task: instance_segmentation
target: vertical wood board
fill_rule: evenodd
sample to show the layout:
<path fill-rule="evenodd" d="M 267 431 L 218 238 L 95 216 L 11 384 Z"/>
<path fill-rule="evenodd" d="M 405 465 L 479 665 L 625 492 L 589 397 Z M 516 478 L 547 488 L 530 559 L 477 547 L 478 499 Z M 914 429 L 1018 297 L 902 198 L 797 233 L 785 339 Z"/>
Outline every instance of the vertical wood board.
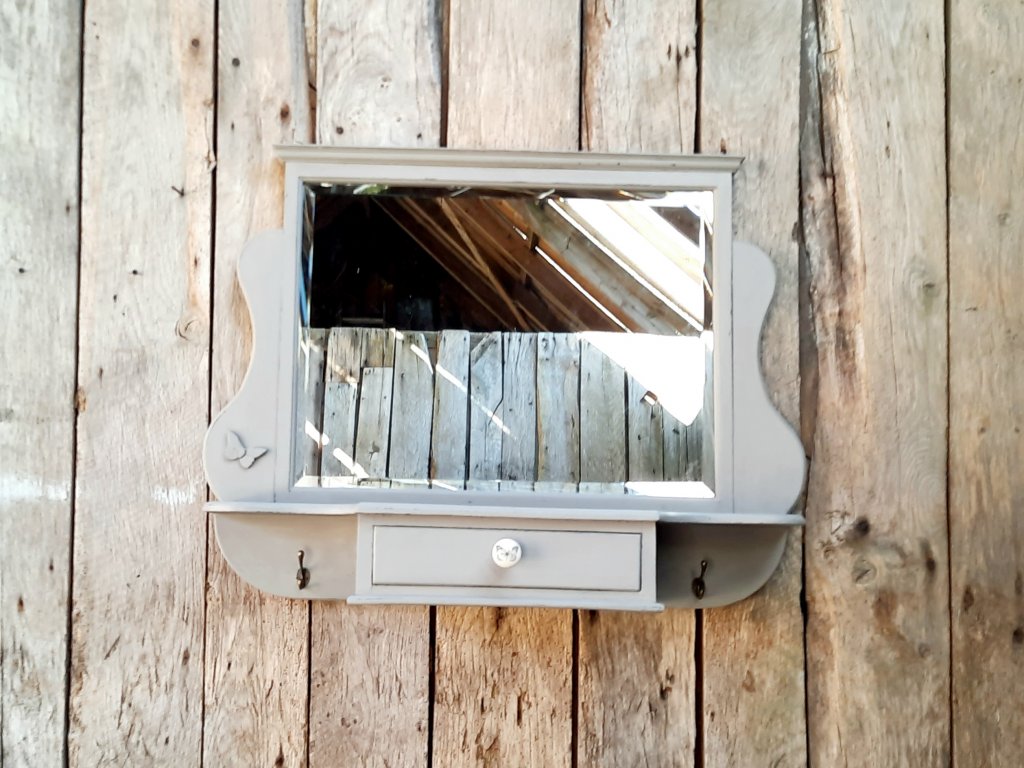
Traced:
<path fill-rule="evenodd" d="M 434 368 L 427 336 L 436 335 L 411 332 L 399 332 L 395 347 L 395 363 L 388 476 L 396 480 L 427 480 L 429 473 L 431 429 L 433 412 Z"/>
<path fill-rule="evenodd" d="M 525 609 L 437 608 L 436 673 L 433 758 L 436 765 L 481 765 L 520 760 L 527 764 L 570 765 L 572 733 L 572 612 Z M 580 12 L 576 0 L 527 0 L 519 2 L 453 0 L 449 3 L 447 145 L 464 148 L 574 150 L 578 147 Z M 510 478 L 508 466 L 498 467 L 502 478 Z M 476 463 L 471 441 L 471 476 Z M 508 713 L 500 718 L 488 715 L 493 712 Z"/>
<path fill-rule="evenodd" d="M 555 481 L 574 485 L 580 480 L 580 340 L 576 334 L 560 334 L 542 333 L 537 338 L 537 481 Z"/>
<path fill-rule="evenodd" d="M 213 325 L 211 344 L 211 417 L 217 414 L 240 387 L 251 353 L 251 319 L 236 276 L 238 259 L 247 240 L 260 231 L 282 225 L 283 172 L 272 151 L 272 144 L 305 141 L 312 137 L 312 118 L 306 69 L 303 3 L 299 0 L 284 3 L 223 0 L 218 5 L 216 222 L 214 248 Z M 206 604 L 205 697 L 203 732 L 203 764 L 208 765 L 238 763 L 300 765 L 305 762 L 306 732 L 308 605 L 267 595 L 244 583 L 219 553 L 211 522 L 208 528 L 208 555 Z"/>
<path fill-rule="evenodd" d="M 471 337 L 467 331 L 447 330 L 438 333 L 438 348 L 434 382 L 430 478 L 441 485 L 462 488 L 466 479 L 469 432 L 469 386 Z"/>
<path fill-rule="evenodd" d="M 65 756 L 64 727 L 66 700 L 74 426 L 79 177 L 80 6 L 76 2 L 0 7 L 0 116 L 0 160 L 5 188 L 0 203 L 3 236 L 0 240 L 0 486 L 0 765 L 60 765 Z"/>
<path fill-rule="evenodd" d="M 945 762 L 949 749 L 949 634 L 946 505 L 946 254 L 943 8 L 910 3 L 881 10 L 826 1 L 813 8 L 805 35 L 808 62 L 815 62 L 802 133 L 802 216 L 814 333 L 815 403 L 812 454 L 807 492 L 806 561 L 809 759 L 813 764 L 934 765 Z M 898 717 L 879 717 L 881 711 L 898 712 Z"/>
<path fill-rule="evenodd" d="M 501 407 L 499 412 L 502 425 L 502 445 L 501 478 L 516 481 L 534 481 L 536 477 L 537 455 L 537 335 L 524 333 L 504 333 L 503 338 L 503 382 Z"/>
<path fill-rule="evenodd" d="M 427 758 L 430 629 L 427 607 L 380 607 L 362 610 L 339 604 L 314 603 L 311 642 L 310 761 L 312 768 L 359 763 L 368 766 L 425 766 Z M 317 142 L 353 146 L 439 146 L 441 119 L 441 4 L 401 0 L 388 0 L 371 4 L 323 3 L 317 4 Z"/>
<path fill-rule="evenodd" d="M 761 362 L 765 383 L 776 407 L 793 424 L 799 427 L 800 401 L 799 317 L 797 228 L 799 211 L 798 131 L 800 103 L 801 1 L 735 2 L 729 1 L 704 6 L 701 54 L 701 152 L 727 152 L 747 157 L 735 176 L 733 218 L 735 238 L 753 242 L 770 255 L 776 272 L 775 293 L 762 335 Z M 779 570 L 759 593 L 736 605 L 704 612 L 704 757 L 706 766 L 769 764 L 791 765 L 806 764 L 803 618 L 800 606 L 802 582 L 802 532 L 792 531 Z M 711 459 L 711 441 L 705 441 L 701 429 L 689 429 L 693 439 L 687 450 Z M 710 461 L 704 462 L 705 469 L 714 471 Z"/>
<path fill-rule="evenodd" d="M 691 611 L 668 611 L 659 615 L 600 614 L 594 621 L 589 613 L 581 613 L 579 623 L 578 764 L 604 766 L 656 764 L 675 767 L 694 763 L 696 667 L 694 661 L 694 617 Z M 696 3 L 629 3 L 612 0 L 586 0 L 584 7 L 584 43 L 583 138 L 585 149 L 609 152 L 693 152 L 696 120 Z M 662 480 L 664 476 L 663 424 L 661 407 L 644 404 L 635 379 L 626 376 L 627 479 Z"/>
<path fill-rule="evenodd" d="M 1024 711 L 1021 682 L 1024 677 L 1024 523 L 1021 518 L 1024 483 L 1020 472 L 1024 459 L 1024 313 L 1019 290 L 1024 283 L 1024 202 L 1020 190 L 1020 171 L 1024 164 L 1024 146 L 1019 139 L 1024 110 L 1020 97 L 1024 67 L 1018 52 L 1024 29 L 1024 6 L 1007 3 L 971 4 L 956 1 L 950 6 L 949 135 L 950 139 L 949 272 L 950 300 L 950 491 L 953 744 L 955 765 L 1013 765 L 1024 755 Z"/>
<path fill-rule="evenodd" d="M 79 379 L 70 707 L 69 761 L 72 766 L 124 762 L 199 764 L 201 760 L 202 670 L 206 528 L 202 507 L 206 488 L 200 458 L 208 411 L 209 312 L 214 20 L 212 3 L 199 1 L 169 6 L 89 4 L 85 11 Z"/>

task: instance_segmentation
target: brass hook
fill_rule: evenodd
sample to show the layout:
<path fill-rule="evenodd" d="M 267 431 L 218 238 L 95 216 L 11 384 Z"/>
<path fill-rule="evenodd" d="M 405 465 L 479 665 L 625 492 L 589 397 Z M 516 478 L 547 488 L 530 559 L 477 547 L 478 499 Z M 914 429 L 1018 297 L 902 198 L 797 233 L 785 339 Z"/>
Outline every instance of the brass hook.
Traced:
<path fill-rule="evenodd" d="M 700 573 L 692 582 L 692 591 L 698 600 L 703 599 L 706 589 L 704 578 L 708 567 L 708 563 L 706 560 L 702 560 L 700 564 L 701 568 Z"/>
<path fill-rule="evenodd" d="M 305 554 L 303 550 L 299 550 L 297 554 L 298 558 L 298 570 L 296 574 L 296 579 L 297 585 L 300 590 L 304 589 L 309 584 L 310 573 L 308 569 L 304 567 L 303 563 Z"/>

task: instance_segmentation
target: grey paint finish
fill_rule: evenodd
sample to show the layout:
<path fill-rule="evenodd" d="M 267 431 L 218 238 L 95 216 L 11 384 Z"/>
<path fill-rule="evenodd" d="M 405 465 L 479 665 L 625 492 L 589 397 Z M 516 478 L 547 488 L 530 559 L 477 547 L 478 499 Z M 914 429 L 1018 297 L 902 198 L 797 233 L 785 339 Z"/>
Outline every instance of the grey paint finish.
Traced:
<path fill-rule="evenodd" d="M 372 586 L 457 586 L 491 588 L 496 587 L 603 590 L 635 592 L 640 590 L 641 556 L 641 534 L 589 530 L 545 531 L 521 527 L 491 528 L 404 526 L 382 524 L 373 526 L 371 580 Z M 492 547 L 501 539 L 510 539 L 523 550 L 520 561 L 507 568 L 496 565 L 492 557 Z"/>
<path fill-rule="evenodd" d="M 252 584 L 275 594 L 306 598 L 339 598 L 357 602 L 395 602 L 596 607 L 655 611 L 662 604 L 709 607 L 733 602 L 757 590 L 777 567 L 788 528 L 803 519 L 787 514 L 799 496 L 804 474 L 804 455 L 797 436 L 770 403 L 760 373 L 758 354 L 761 326 L 773 293 L 774 271 L 766 255 L 749 244 L 730 244 L 731 173 L 737 161 L 706 158 L 330 149 L 321 147 L 287 149 L 286 229 L 260 234 L 245 247 L 238 274 L 254 320 L 253 358 L 241 391 L 208 430 L 204 459 L 209 482 L 220 501 L 206 506 L 215 519 L 219 544 L 233 567 Z M 384 179 L 392 183 L 482 183 L 527 186 L 535 184 L 714 189 L 716 197 L 714 397 L 716 494 L 713 498 L 657 498 L 538 493 L 514 495 L 482 491 L 446 493 L 437 489 L 379 491 L 356 488 L 294 488 L 291 471 L 297 332 L 294 288 L 298 261 L 297 202 L 302 183 L 308 180 Z M 374 584 L 369 574 L 375 551 L 365 532 L 371 516 L 431 528 L 428 536 L 448 540 L 451 563 L 477 558 L 481 525 L 495 530 L 493 517 L 505 517 L 501 531 L 533 529 L 541 521 L 570 521 L 571 531 L 601 535 L 615 519 L 641 530 L 647 545 L 639 567 L 650 572 L 635 600 L 608 586 L 633 569 L 630 547 L 603 547 L 617 540 L 591 539 L 601 546 L 579 548 L 563 560 L 566 570 L 594 572 L 571 581 L 559 576 L 559 557 L 546 562 L 532 577 L 552 584 L 540 587 L 509 584 L 466 585 L 467 577 L 438 570 L 431 587 L 428 560 L 412 568 L 414 585 Z M 224 452 L 233 432 L 247 445 L 268 447 L 268 453 L 246 470 Z M 390 540 L 380 553 L 389 569 L 401 558 L 406 542 Z M 703 561 L 709 563 L 703 599 L 697 601 L 691 584 Z M 294 579 L 299 548 L 312 578 L 300 591 Z M 438 516 L 449 516 L 445 531 L 436 530 Z M 456 519 L 463 532 L 452 534 L 450 519 Z M 598 568 L 601 557 L 611 564 Z"/>

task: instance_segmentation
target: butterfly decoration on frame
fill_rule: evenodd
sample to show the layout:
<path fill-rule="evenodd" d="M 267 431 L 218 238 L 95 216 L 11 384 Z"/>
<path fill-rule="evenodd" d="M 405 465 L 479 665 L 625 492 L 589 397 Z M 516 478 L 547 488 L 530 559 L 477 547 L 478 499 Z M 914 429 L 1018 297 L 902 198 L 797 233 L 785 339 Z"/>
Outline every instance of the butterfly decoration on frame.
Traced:
<path fill-rule="evenodd" d="M 267 453 L 269 449 L 265 447 L 255 447 L 247 449 L 238 434 L 232 431 L 228 431 L 225 436 L 224 458 L 230 461 L 238 461 L 243 469 L 248 469 L 261 457 Z"/>

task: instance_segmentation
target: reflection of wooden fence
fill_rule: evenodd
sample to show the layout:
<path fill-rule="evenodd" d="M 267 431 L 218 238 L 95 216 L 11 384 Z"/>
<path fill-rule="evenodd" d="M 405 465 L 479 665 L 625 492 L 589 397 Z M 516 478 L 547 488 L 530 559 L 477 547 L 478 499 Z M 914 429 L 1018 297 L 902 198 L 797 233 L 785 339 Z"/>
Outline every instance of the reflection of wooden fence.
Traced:
<path fill-rule="evenodd" d="M 563 491 L 620 492 L 627 481 L 702 481 L 710 485 L 711 450 L 709 408 L 704 408 L 688 426 L 667 410 L 646 385 L 593 341 L 604 336 L 567 333 L 473 333 L 455 330 L 426 333 L 364 328 L 308 329 L 301 348 L 306 368 L 300 404 L 302 425 L 296 463 L 304 468 L 304 483 L 325 485 L 427 485 L 454 488 Z M 667 356 L 677 352 L 680 338 L 658 337 L 656 347 Z"/>

